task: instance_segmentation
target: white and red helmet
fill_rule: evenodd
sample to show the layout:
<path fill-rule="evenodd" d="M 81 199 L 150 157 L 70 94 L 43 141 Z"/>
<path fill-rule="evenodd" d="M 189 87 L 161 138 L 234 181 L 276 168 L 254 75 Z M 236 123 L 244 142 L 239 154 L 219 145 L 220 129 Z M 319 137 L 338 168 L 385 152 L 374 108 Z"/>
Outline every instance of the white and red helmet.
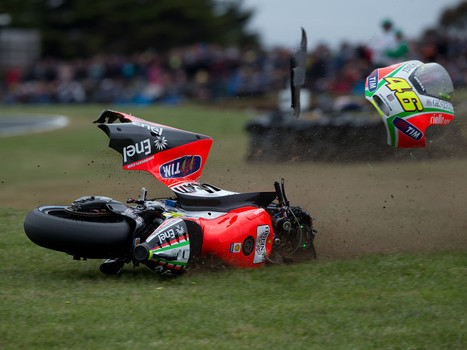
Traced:
<path fill-rule="evenodd" d="M 401 148 L 410 148 L 425 147 L 425 129 L 431 125 L 446 125 L 450 123 L 454 116 L 452 101 L 454 91 L 452 82 L 446 69 L 437 63 L 424 63 L 417 60 L 411 60 L 375 70 L 367 77 L 365 87 L 365 97 L 373 104 L 380 114 L 385 124 L 387 132 L 389 145 Z"/>

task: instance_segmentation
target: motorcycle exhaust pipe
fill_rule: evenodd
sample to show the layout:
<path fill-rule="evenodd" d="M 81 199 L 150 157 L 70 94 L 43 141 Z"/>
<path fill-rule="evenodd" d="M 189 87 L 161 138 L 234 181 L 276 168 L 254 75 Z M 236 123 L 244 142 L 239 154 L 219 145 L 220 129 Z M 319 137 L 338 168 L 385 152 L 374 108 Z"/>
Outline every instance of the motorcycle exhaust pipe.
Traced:
<path fill-rule="evenodd" d="M 150 252 L 149 254 L 149 249 L 146 244 L 143 243 L 136 246 L 133 251 L 133 256 L 136 260 L 140 262 L 144 262 L 148 260 L 149 258 Z"/>
<path fill-rule="evenodd" d="M 136 246 L 133 251 L 133 255 L 136 260 L 140 262 L 145 262 L 153 257 L 161 259 L 176 261 L 178 259 L 177 255 L 172 255 L 161 253 L 155 253 L 151 250 L 148 247 L 145 243 Z"/>

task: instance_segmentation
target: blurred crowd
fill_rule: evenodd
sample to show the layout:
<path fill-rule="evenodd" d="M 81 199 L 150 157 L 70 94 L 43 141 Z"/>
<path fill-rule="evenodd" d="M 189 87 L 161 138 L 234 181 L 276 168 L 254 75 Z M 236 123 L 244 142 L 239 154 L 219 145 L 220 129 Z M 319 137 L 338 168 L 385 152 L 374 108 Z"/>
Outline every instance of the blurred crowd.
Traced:
<path fill-rule="evenodd" d="M 185 47 L 178 47 L 164 53 L 149 51 L 129 56 L 111 53 L 102 53 L 92 57 L 67 60 L 50 57 L 42 58 L 29 67 L 4 69 L 0 74 L 0 102 L 5 103 L 81 103 L 85 102 L 146 104 L 158 102 L 169 104 L 176 104 L 185 99 L 208 100 L 244 96 L 264 96 L 286 88 L 289 76 L 289 58 L 293 52 L 283 48 L 264 50 L 198 44 Z M 394 29 L 389 21 L 382 22 L 383 33 L 367 45 L 352 45 L 344 42 L 338 49 L 333 50 L 324 43 L 308 49 L 306 87 L 314 94 L 327 94 L 331 96 L 362 94 L 364 89 L 364 81 L 374 68 L 411 59 L 418 59 L 424 62 L 437 61 L 448 70 L 456 87 L 467 86 L 467 39 L 434 32 L 429 32 L 415 41 L 407 41 L 402 31 Z"/>

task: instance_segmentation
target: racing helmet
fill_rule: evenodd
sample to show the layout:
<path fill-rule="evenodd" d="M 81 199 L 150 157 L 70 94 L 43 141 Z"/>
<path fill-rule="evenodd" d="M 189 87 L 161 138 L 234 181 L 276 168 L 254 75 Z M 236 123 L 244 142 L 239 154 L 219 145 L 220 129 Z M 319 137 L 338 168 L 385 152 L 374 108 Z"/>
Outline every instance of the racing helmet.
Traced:
<path fill-rule="evenodd" d="M 374 106 L 381 116 L 386 127 L 388 144 L 395 147 L 404 148 L 410 148 L 425 147 L 426 143 L 425 136 L 425 130 L 430 125 L 446 125 L 450 123 L 455 115 L 452 103 L 454 89 L 450 76 L 444 67 L 437 63 L 426 63 L 416 60 L 411 60 L 375 70 L 367 77 L 365 85 L 365 96 Z"/>

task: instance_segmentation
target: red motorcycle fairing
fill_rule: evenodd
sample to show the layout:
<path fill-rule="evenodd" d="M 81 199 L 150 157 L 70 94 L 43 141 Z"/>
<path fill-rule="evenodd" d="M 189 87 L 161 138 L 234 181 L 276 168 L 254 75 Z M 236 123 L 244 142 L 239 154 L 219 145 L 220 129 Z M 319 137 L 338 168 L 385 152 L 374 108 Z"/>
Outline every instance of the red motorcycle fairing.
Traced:
<path fill-rule="evenodd" d="M 198 258 L 216 257 L 227 265 L 239 267 L 258 267 L 265 264 L 272 248 L 273 240 L 273 232 L 270 216 L 264 209 L 250 206 L 233 210 L 223 215 L 210 219 L 199 217 L 177 217 L 169 218 L 156 229 L 145 241 L 134 248 L 133 254 L 136 259 L 155 271 L 167 275 L 180 272 Z"/>
<path fill-rule="evenodd" d="M 211 137 L 174 128 L 151 122 L 120 112 L 105 109 L 94 123 L 102 123 L 98 126 L 110 137 L 109 146 L 123 155 L 123 168 L 127 170 L 141 170 L 148 171 L 160 181 L 170 187 L 189 182 L 198 182 L 213 141 Z M 117 119 L 120 123 L 112 124 Z"/>
<path fill-rule="evenodd" d="M 229 265 L 240 267 L 256 267 L 263 266 L 266 262 L 272 248 L 273 240 L 273 229 L 271 225 L 271 219 L 268 213 L 264 209 L 255 207 L 244 207 L 233 210 L 226 214 L 214 219 L 207 219 L 203 218 L 195 219 L 203 229 L 203 243 L 200 257 L 216 256 Z"/>

